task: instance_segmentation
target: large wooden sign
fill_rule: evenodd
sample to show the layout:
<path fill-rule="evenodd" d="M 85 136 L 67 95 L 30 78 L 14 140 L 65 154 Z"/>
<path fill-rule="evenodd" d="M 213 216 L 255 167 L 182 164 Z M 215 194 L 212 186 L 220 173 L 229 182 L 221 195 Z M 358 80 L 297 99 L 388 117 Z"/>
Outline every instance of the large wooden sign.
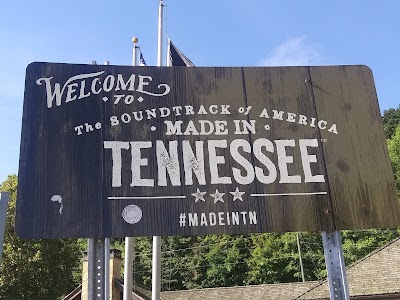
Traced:
<path fill-rule="evenodd" d="M 135 67 L 34 63 L 27 67 L 20 159 L 16 228 L 19 235 L 26 238 L 115 237 L 154 235 L 189 235 L 283 231 L 330 230 L 377 227 L 393 227 L 400 224 L 399 208 L 371 71 L 363 66 L 247 68 Z"/>

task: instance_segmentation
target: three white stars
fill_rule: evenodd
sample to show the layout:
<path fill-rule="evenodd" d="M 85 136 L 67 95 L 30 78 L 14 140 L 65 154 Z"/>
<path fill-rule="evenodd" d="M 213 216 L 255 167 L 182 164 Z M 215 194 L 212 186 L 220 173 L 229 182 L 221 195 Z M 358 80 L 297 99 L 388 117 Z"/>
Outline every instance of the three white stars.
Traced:
<path fill-rule="evenodd" d="M 225 193 L 220 193 L 217 188 L 214 194 L 210 194 L 210 196 L 214 198 L 214 204 L 218 202 L 224 202 L 223 195 L 224 197 Z M 196 193 L 192 193 L 191 195 L 195 197 L 195 203 L 199 202 L 197 201 L 201 201 L 205 202 L 204 194 L 205 196 L 206 192 L 201 192 L 199 188 L 198 187 Z M 246 193 L 244 192 L 240 192 L 237 186 L 235 192 L 231 192 L 229 193 L 233 195 L 233 201 L 239 200 L 243 202 L 243 198 L 241 197 Z"/>

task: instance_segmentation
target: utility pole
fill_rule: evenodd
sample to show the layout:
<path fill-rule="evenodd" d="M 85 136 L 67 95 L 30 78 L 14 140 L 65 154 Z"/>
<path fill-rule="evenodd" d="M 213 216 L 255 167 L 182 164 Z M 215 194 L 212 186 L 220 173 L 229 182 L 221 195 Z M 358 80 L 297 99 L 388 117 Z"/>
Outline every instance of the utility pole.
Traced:
<path fill-rule="evenodd" d="M 297 231 L 296 235 L 297 243 L 299 258 L 300 268 L 301 270 L 302 282 L 305 282 L 305 279 L 303 265 L 301 251 L 300 243 L 299 238 L 299 234 Z"/>

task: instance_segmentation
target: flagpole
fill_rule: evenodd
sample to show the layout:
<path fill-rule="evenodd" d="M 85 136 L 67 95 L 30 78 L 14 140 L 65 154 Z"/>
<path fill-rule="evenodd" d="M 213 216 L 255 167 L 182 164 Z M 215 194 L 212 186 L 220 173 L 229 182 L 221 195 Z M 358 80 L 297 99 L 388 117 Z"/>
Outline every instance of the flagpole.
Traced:
<path fill-rule="evenodd" d="M 160 0 L 159 3 L 159 8 L 158 27 L 158 41 L 157 62 L 157 66 L 162 66 L 163 64 L 163 59 L 162 61 L 163 55 L 162 56 L 163 40 L 163 11 L 164 5 L 163 0 Z"/>
<path fill-rule="evenodd" d="M 167 42 L 167 47 L 166 62 L 166 66 L 168 66 L 169 67 L 173 65 L 171 65 L 170 52 L 171 51 L 170 48 L 171 40 L 170 42 L 169 36 Z"/>
<path fill-rule="evenodd" d="M 133 237 L 125 237 L 125 247 L 124 270 L 124 283 L 123 300 L 131 300 L 132 295 L 133 273 L 134 239 Z M 132 66 L 137 66 L 137 53 L 139 48 L 137 45 L 138 40 L 135 36 L 132 40 L 134 45 L 132 53 Z"/>
<path fill-rule="evenodd" d="M 161 282 L 161 236 L 153 236 L 153 242 L 152 265 L 152 300 L 160 300 Z M 164 5 L 163 0 L 159 0 L 159 7 L 158 30 L 158 37 L 157 66 L 162 66 L 163 64 L 162 56 L 163 38 L 163 11 Z"/>

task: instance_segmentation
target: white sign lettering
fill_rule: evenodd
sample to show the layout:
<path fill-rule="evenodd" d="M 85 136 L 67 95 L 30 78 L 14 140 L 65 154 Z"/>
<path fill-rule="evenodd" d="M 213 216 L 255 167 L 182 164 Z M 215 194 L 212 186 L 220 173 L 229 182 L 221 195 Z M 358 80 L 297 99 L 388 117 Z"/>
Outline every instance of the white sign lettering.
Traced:
<path fill-rule="evenodd" d="M 44 77 L 36 80 L 36 85 L 42 85 L 44 82 L 46 89 L 47 105 L 48 109 L 53 107 L 54 100 L 57 107 L 62 104 L 65 90 L 66 90 L 66 95 L 64 99 L 65 103 L 90 97 L 93 94 L 97 95 L 103 91 L 107 93 L 114 91 L 115 92 L 121 91 L 130 92 L 136 91 L 143 94 L 153 96 L 159 97 L 167 95 L 170 91 L 169 85 L 165 84 L 159 84 L 156 88 L 165 90 L 161 93 L 153 93 L 147 90 L 147 88 L 153 79 L 151 76 L 146 76 L 131 74 L 127 80 L 120 74 L 114 75 L 112 74 L 108 75 L 104 78 L 100 77 L 106 72 L 104 71 L 86 74 L 82 74 L 70 77 L 61 87 L 61 84 L 52 82 L 53 77 Z M 116 95 L 118 101 L 121 99 L 122 95 Z"/>
<path fill-rule="evenodd" d="M 162 140 L 144 142 L 140 141 L 125 142 L 121 141 L 104 141 L 104 149 L 111 149 L 113 165 L 112 170 L 112 187 L 121 187 L 122 150 L 130 150 L 131 160 L 124 163 L 131 165 L 132 176 L 130 185 L 134 187 L 143 186 L 177 186 L 194 184 L 193 173 L 197 180 L 197 184 L 204 185 L 208 182 L 216 185 L 221 184 L 225 185 L 230 184 L 234 181 L 239 184 L 246 185 L 250 184 L 255 180 L 264 184 L 271 184 L 277 180 L 281 183 L 302 183 L 325 182 L 324 174 L 312 174 L 311 165 L 318 162 L 315 154 L 309 154 L 310 148 L 319 148 L 317 139 L 283 140 L 270 140 L 263 138 L 254 140 L 253 146 L 245 139 L 235 139 L 228 145 L 227 140 L 220 140 L 196 141 L 192 143 L 185 139 L 180 144 L 176 141 L 169 141 L 167 144 Z M 218 166 L 223 166 L 226 162 L 225 156 L 217 154 L 222 150 L 246 171 L 234 167 L 227 172 L 233 176 L 221 176 Z M 299 158 L 303 169 L 301 174 L 289 174 L 288 166 L 294 163 L 294 158 L 291 154 L 294 148 L 298 148 L 301 154 Z M 149 165 L 149 158 L 142 156 L 141 148 L 156 152 L 156 165 Z M 252 154 L 263 167 L 253 166 L 251 162 L 239 153 L 244 152 Z M 156 169 L 154 178 L 142 179 L 142 168 Z M 181 173 L 185 176 L 185 182 L 180 181 Z M 204 157 L 208 157 L 209 161 L 205 162 Z M 206 178 L 206 174 L 210 174 L 210 178 Z"/>

